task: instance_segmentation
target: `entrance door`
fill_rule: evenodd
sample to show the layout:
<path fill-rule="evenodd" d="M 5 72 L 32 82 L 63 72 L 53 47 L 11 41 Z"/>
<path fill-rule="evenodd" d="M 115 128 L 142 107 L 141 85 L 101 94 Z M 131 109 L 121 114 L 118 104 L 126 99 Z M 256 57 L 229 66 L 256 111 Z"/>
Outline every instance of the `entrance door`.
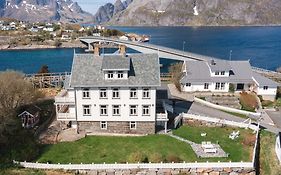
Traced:
<path fill-rule="evenodd" d="M 240 91 L 244 90 L 244 84 L 237 84 L 237 89 L 235 90 Z"/>

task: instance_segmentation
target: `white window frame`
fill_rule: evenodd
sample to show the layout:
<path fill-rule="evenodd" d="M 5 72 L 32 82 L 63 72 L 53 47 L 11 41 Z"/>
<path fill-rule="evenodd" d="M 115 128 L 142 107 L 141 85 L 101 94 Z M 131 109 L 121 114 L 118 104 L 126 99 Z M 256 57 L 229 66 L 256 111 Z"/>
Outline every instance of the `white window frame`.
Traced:
<path fill-rule="evenodd" d="M 221 71 L 221 75 L 225 75 L 225 71 Z"/>
<path fill-rule="evenodd" d="M 120 116 L 121 115 L 120 110 L 120 105 L 112 105 L 112 115 L 115 116 Z M 117 113 L 115 112 L 118 111 Z"/>
<path fill-rule="evenodd" d="M 118 71 L 117 74 L 117 78 L 119 79 L 123 79 L 124 77 L 124 72 L 122 71 Z"/>
<path fill-rule="evenodd" d="M 90 90 L 88 88 L 84 88 L 82 91 L 82 98 L 85 99 L 90 99 Z"/>
<path fill-rule="evenodd" d="M 142 95 L 143 99 L 149 99 L 150 97 L 150 93 L 151 93 L 149 88 L 143 88 L 143 92 Z"/>
<path fill-rule="evenodd" d="M 112 71 L 108 71 L 107 74 L 107 79 L 114 79 L 114 72 Z"/>
<path fill-rule="evenodd" d="M 204 88 L 205 90 L 209 89 L 209 83 L 204 83 Z"/>
<path fill-rule="evenodd" d="M 226 82 L 225 84 L 224 82 L 220 84 L 220 88 L 221 90 L 225 90 L 225 88 Z"/>
<path fill-rule="evenodd" d="M 91 105 L 83 105 L 83 116 L 90 116 L 91 114 Z"/>
<path fill-rule="evenodd" d="M 191 87 L 191 83 L 186 83 L 186 87 Z"/>
<path fill-rule="evenodd" d="M 267 86 L 263 86 L 263 90 L 268 90 L 269 87 Z"/>
<path fill-rule="evenodd" d="M 130 105 L 129 108 L 129 112 L 130 116 L 137 116 L 138 114 L 138 106 L 136 105 Z M 132 113 L 132 111 L 133 110 L 136 112 Z M 133 107 L 134 107 L 134 108 L 133 109 Z"/>
<path fill-rule="evenodd" d="M 101 130 L 107 130 L 107 121 L 102 121 L 101 120 L 100 125 Z"/>
<path fill-rule="evenodd" d="M 215 75 L 220 75 L 220 72 L 219 71 L 215 71 Z"/>
<path fill-rule="evenodd" d="M 145 116 L 150 116 L 150 105 L 143 105 L 142 108 L 142 115 Z"/>
<path fill-rule="evenodd" d="M 108 106 L 106 105 L 100 105 L 100 116 L 108 116 Z"/>
<path fill-rule="evenodd" d="M 137 99 L 138 97 L 137 91 L 138 92 L 137 88 L 131 88 L 130 91 L 130 98 L 133 99 Z"/>
<path fill-rule="evenodd" d="M 218 82 L 216 82 L 215 86 L 215 90 L 220 90 L 220 83 Z"/>
<path fill-rule="evenodd" d="M 118 88 L 113 88 L 112 91 L 112 99 L 120 99 L 120 93 Z"/>
<path fill-rule="evenodd" d="M 130 130 L 133 130 L 137 129 L 137 122 L 131 122 L 133 121 L 129 122 L 130 128 Z"/>
<path fill-rule="evenodd" d="M 106 88 L 102 88 L 100 89 L 99 90 L 99 95 L 100 99 L 107 99 L 107 89 Z"/>

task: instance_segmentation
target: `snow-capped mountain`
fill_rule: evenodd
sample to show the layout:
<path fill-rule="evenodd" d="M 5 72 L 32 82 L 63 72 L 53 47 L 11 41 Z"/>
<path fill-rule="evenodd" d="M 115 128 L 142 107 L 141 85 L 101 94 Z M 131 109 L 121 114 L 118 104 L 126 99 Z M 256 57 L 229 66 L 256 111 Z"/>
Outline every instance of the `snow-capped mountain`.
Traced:
<path fill-rule="evenodd" d="M 72 22 L 74 23 L 79 22 L 87 22 L 92 21 L 93 17 L 90 13 L 83 11 L 79 5 L 71 0 L 0 0 L 0 17 L 7 17 L 25 21 L 36 22 L 58 21 L 65 22 Z"/>

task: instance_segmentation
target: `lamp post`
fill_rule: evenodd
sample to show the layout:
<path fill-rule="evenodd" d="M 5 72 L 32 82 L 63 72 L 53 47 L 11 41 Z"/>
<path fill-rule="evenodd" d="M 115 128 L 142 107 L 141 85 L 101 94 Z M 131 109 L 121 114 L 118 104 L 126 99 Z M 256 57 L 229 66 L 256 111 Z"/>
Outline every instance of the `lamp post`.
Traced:
<path fill-rule="evenodd" d="M 229 60 L 233 59 L 232 58 L 232 50 L 230 50 Z"/>
<path fill-rule="evenodd" d="M 183 53 L 185 49 L 185 46 L 186 42 L 184 40 L 183 43 Z"/>

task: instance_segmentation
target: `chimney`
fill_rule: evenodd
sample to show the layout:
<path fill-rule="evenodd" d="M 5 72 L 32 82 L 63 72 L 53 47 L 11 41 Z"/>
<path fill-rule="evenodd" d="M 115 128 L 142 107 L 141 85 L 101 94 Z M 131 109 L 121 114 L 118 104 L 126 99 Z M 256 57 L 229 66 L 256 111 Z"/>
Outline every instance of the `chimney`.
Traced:
<path fill-rule="evenodd" d="M 126 46 L 124 45 L 119 45 L 119 53 L 122 55 L 126 55 Z"/>
<path fill-rule="evenodd" d="M 94 54 L 95 56 L 99 56 L 101 54 L 99 53 L 100 45 L 98 44 L 94 44 Z"/>

